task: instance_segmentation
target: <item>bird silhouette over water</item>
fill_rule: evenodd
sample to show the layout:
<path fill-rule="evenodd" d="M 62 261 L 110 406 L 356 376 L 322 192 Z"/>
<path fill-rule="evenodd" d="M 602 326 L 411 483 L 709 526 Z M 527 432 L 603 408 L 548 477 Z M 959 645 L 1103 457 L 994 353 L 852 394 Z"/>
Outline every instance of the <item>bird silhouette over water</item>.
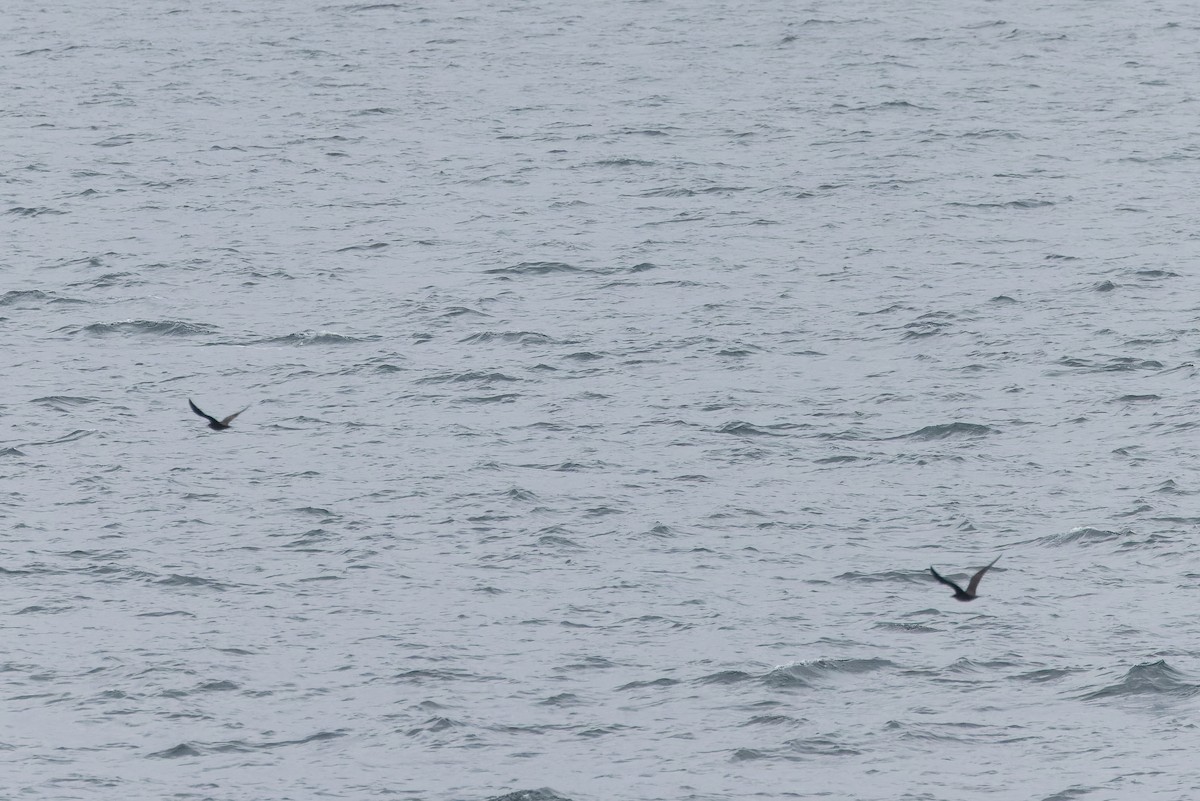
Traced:
<path fill-rule="evenodd" d="M 248 406 L 239 411 L 219 420 L 207 414 L 200 409 L 189 399 L 188 403 L 192 411 L 197 415 L 207 419 L 209 428 L 218 431 L 228 429 L 233 420 L 248 408 Z"/>
<path fill-rule="evenodd" d="M 991 563 L 977 571 L 970 580 L 965 591 L 958 584 L 941 576 L 931 565 L 930 572 L 936 580 L 954 589 L 954 599 L 961 601 L 971 601 L 977 597 L 977 588 L 983 576 L 998 560 L 1001 556 L 997 556 Z"/>

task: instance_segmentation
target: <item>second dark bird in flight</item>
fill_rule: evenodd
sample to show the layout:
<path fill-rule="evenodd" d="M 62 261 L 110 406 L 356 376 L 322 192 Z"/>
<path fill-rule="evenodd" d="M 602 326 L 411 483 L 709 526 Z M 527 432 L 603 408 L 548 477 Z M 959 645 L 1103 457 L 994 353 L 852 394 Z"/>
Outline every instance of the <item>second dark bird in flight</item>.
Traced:
<path fill-rule="evenodd" d="M 954 582 L 941 576 L 931 565 L 930 572 L 936 580 L 954 589 L 954 599 L 961 601 L 971 601 L 977 597 L 977 588 L 983 576 L 998 560 L 1001 556 L 997 556 L 991 563 L 977 571 L 970 580 L 966 590 Z"/>
<path fill-rule="evenodd" d="M 244 411 L 249 408 L 248 406 L 237 412 L 219 420 L 207 414 L 200 409 L 189 399 L 188 403 L 194 413 L 208 420 L 208 428 L 218 431 L 228 429 L 233 420 Z"/>

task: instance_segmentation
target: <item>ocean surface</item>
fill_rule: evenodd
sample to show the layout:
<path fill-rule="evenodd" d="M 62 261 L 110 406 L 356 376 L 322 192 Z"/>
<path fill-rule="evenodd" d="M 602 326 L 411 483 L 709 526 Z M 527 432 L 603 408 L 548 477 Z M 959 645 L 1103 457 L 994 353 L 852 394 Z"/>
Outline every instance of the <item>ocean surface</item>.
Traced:
<path fill-rule="evenodd" d="M 639 801 L 814 798 L 853 801 L 1190 800 L 1200 797 L 1200 116 L 1200 21 L 1192 3 L 1131 0 L 889 3 L 684 0 L 337 2 L 242 0 L 10 0 L 0 11 L 0 337 L 0 799 Z M 929 567 L 961 582 L 999 555 L 972 603 L 958 603 Z M 209 431 L 187 401 L 220 418 L 249 406 L 228 431 Z"/>

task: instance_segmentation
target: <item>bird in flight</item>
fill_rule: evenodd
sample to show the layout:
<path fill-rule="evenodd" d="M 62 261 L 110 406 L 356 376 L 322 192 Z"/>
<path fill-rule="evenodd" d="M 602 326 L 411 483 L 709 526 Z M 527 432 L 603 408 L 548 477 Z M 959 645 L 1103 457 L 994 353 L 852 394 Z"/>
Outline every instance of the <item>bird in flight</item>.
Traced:
<path fill-rule="evenodd" d="M 1001 556 L 997 556 L 991 563 L 977 571 L 972 577 L 969 582 L 966 590 L 963 590 L 959 585 L 937 573 L 931 565 L 930 572 L 936 580 L 954 589 L 954 599 L 961 601 L 969 601 L 974 600 L 977 596 L 977 588 L 983 576 L 998 560 Z"/>
<path fill-rule="evenodd" d="M 243 409 L 220 420 L 217 419 L 207 414 L 200 409 L 189 399 L 188 403 L 192 411 L 197 415 L 207 419 L 209 428 L 218 431 L 228 429 L 233 420 L 248 408 L 248 406 Z"/>

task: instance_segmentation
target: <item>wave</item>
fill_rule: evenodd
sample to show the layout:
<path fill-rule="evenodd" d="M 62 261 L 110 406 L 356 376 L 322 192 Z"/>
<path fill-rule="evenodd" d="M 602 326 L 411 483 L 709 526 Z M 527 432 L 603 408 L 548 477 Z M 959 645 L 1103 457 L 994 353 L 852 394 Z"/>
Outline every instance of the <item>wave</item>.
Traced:
<path fill-rule="evenodd" d="M 582 463 L 568 460 L 560 463 L 525 463 L 514 465 L 525 469 L 531 469 L 546 470 L 558 472 L 582 472 L 596 470 L 601 470 L 608 466 L 605 462 L 595 461 L 588 463 Z"/>
<path fill-rule="evenodd" d="M 173 574 L 166 578 L 160 579 L 154 582 L 156 585 L 167 587 L 197 587 L 210 588 L 218 590 L 223 590 L 228 589 L 229 585 L 223 583 L 212 579 L 208 579 L 196 576 L 192 576 L 177 574 Z"/>
<path fill-rule="evenodd" d="M 478 310 L 463 306 L 451 306 L 442 311 L 440 316 L 452 318 L 465 316 L 476 317 L 481 317 L 488 318 L 493 316 Z"/>
<path fill-rule="evenodd" d="M 346 6 L 344 10 L 350 12 L 376 11 L 385 10 L 407 10 L 406 4 L 392 3 L 378 3 L 376 4 L 367 4 Z"/>
<path fill-rule="evenodd" d="M 839 455 L 835 456 L 820 458 L 813 460 L 813 464 L 846 464 L 861 461 L 872 461 L 871 457 L 856 456 L 848 455 Z"/>
<path fill-rule="evenodd" d="M 393 675 L 393 679 L 407 683 L 422 684 L 433 682 L 490 680 L 494 678 L 456 669 L 413 669 Z"/>
<path fill-rule="evenodd" d="M 504 393 L 500 394 L 487 396 L 474 396 L 462 398 L 459 402 L 474 404 L 509 403 L 514 402 L 522 396 L 518 393 Z"/>
<path fill-rule="evenodd" d="M 895 631 L 906 633 L 935 633 L 940 630 L 923 624 L 913 623 L 903 623 L 897 622 L 886 621 L 873 624 L 872 628 Z"/>
<path fill-rule="evenodd" d="M 515 332 L 501 332 L 485 331 L 465 337 L 460 343 L 476 344 L 481 343 L 498 342 L 524 345 L 535 344 L 558 344 L 555 339 L 544 334 L 536 332 L 521 331 Z"/>
<path fill-rule="evenodd" d="M 657 162 L 633 158 L 610 158 L 608 159 L 602 159 L 591 163 L 589 166 L 611 167 L 644 166 L 657 166 Z"/>
<path fill-rule="evenodd" d="M 616 687 L 617 691 L 648 688 L 663 687 L 670 687 L 680 684 L 679 680 L 664 677 L 656 680 L 635 681 Z"/>
<path fill-rule="evenodd" d="M 1121 357 L 1110 357 L 1106 360 L 1100 360 L 1070 357 L 1064 357 L 1058 360 L 1057 364 L 1064 367 L 1082 370 L 1086 372 L 1123 372 L 1145 370 L 1159 370 L 1164 367 L 1164 363 L 1154 360 L 1149 360 L 1123 356 Z M 1054 376 L 1059 373 L 1049 373 Z"/>
<path fill-rule="evenodd" d="M 1057 205 L 1050 201 L 1031 199 L 1022 199 L 1004 202 L 987 202 L 975 203 L 953 202 L 946 204 L 952 207 L 980 209 L 1032 209 L 1048 207 Z"/>
<path fill-rule="evenodd" d="M 717 433 L 730 434 L 738 436 L 771 436 L 778 437 L 787 436 L 787 432 L 794 429 L 811 427 L 803 424 L 786 423 L 766 425 L 758 425 L 743 421 L 734 421 L 725 424 L 716 430 Z"/>
<path fill-rule="evenodd" d="M 1030 736 L 1015 736 L 1009 733 L 1015 726 L 998 728 L 966 722 L 917 725 L 890 721 L 887 728 L 901 731 L 900 738 L 907 740 L 914 740 L 926 742 L 972 744 L 1003 744 L 1025 742 L 1036 738 Z"/>
<path fill-rule="evenodd" d="M 558 262 L 522 262 L 511 266 L 485 270 L 483 274 L 498 275 L 545 275 L 555 273 L 574 273 L 585 272 L 582 269 L 566 263 Z"/>
<path fill-rule="evenodd" d="M 781 725 L 792 726 L 800 724 L 805 721 L 788 715 L 778 714 L 769 714 L 765 715 L 757 715 L 739 725 L 742 727 L 764 725 L 771 726 Z"/>
<path fill-rule="evenodd" d="M 637 197 L 692 197 L 701 195 L 714 194 L 725 196 L 740 192 L 748 191 L 749 187 L 719 186 L 702 187 L 696 189 L 678 186 L 669 186 L 649 190 L 639 193 Z"/>
<path fill-rule="evenodd" d="M 207 754 L 246 753 L 327 740 L 345 736 L 346 732 L 336 731 L 322 731 L 308 737 L 296 740 L 274 741 L 256 743 L 240 740 L 206 743 L 192 741 L 179 744 L 169 749 L 149 754 L 149 756 L 156 758 L 173 758 L 202 756 Z"/>
<path fill-rule="evenodd" d="M 296 345 L 300 346 L 315 345 L 326 345 L 359 344 L 380 340 L 379 336 L 373 335 L 362 337 L 358 337 L 336 333 L 331 331 L 313 331 L 309 330 L 277 337 L 253 341 L 245 344 L 258 345 Z"/>
<path fill-rule="evenodd" d="M 1155 662 L 1139 664 L 1130 669 L 1121 680 L 1116 683 L 1085 694 L 1080 697 L 1084 700 L 1097 700 L 1118 697 L 1140 695 L 1156 695 L 1174 698 L 1187 698 L 1200 694 L 1200 685 L 1187 683 L 1182 673 L 1169 666 L 1163 659 Z"/>
<path fill-rule="evenodd" d="M 18 303 L 45 300 L 50 300 L 55 297 L 49 293 L 39 290 L 12 290 L 0 295 L 0 306 L 10 306 Z"/>
<path fill-rule="evenodd" d="M 1101 789 L 1095 786 L 1084 786 L 1076 785 L 1065 790 L 1046 797 L 1041 801 L 1072 801 L 1083 798 Z"/>
<path fill-rule="evenodd" d="M 782 688 L 811 687 L 820 680 L 844 674 L 850 675 L 871 672 L 893 667 L 895 663 L 882 659 L 863 659 L 819 660 L 808 662 L 800 662 L 776 667 L 764 674 L 756 675 L 741 670 L 727 670 L 699 677 L 695 681 L 702 684 L 734 684 L 750 681 L 758 681 L 769 687 Z"/>
<path fill-rule="evenodd" d="M 37 403 L 45 405 L 58 411 L 67 411 L 71 408 L 96 403 L 99 401 L 95 398 L 91 398 L 68 396 L 47 396 L 34 399 L 31 403 Z"/>
<path fill-rule="evenodd" d="M 62 444 L 75 441 L 96 434 L 96 430 L 75 430 L 70 433 L 58 438 L 52 440 L 31 442 L 27 443 L 28 446 Z"/>
<path fill-rule="evenodd" d="M 860 750 L 843 745 L 829 737 L 818 736 L 809 738 L 796 738 L 785 742 L 783 748 L 773 749 L 739 748 L 731 755 L 731 760 L 736 762 L 766 759 L 779 759 L 787 761 L 796 761 L 808 756 L 849 756 L 862 754 Z"/>
<path fill-rule="evenodd" d="M 924 584 L 930 580 L 925 570 L 889 570 L 875 573 L 861 573 L 852 571 L 841 574 L 835 577 L 836 579 L 866 583 L 896 583 L 900 582 Z"/>
<path fill-rule="evenodd" d="M 108 288 L 116 286 L 129 287 L 145 283 L 147 283 L 134 273 L 128 272 L 114 272 L 103 274 L 94 278 L 67 284 L 70 287 Z"/>
<path fill-rule="evenodd" d="M 1100 529 L 1089 527 L 1077 527 L 1068 532 L 1047 535 L 1030 540 L 1030 544 L 1038 544 L 1053 547 L 1077 543 L 1083 545 L 1089 545 L 1122 540 L 1134 535 L 1130 529 L 1124 529 L 1119 531 Z"/>
<path fill-rule="evenodd" d="M 841 674 L 857 674 L 871 672 L 894 666 L 894 663 L 884 659 L 861 659 L 821 660 L 793 664 L 777 667 L 761 677 L 763 683 L 771 687 L 810 687 L 818 680 Z"/>
<path fill-rule="evenodd" d="M 8 208 L 7 213 L 11 215 L 25 217 L 35 217 L 48 214 L 53 215 L 64 215 L 68 212 L 48 207 L 24 207 L 16 206 Z"/>
<path fill-rule="evenodd" d="M 490 384 L 496 382 L 515 382 L 523 380 L 497 371 L 467 371 L 465 372 L 455 372 L 441 373 L 417 379 L 414 383 L 421 384 L 458 383 L 466 382 Z"/>
<path fill-rule="evenodd" d="M 694 681 L 703 684 L 735 684 L 754 679 L 753 674 L 738 670 L 726 670 L 700 677 Z"/>
<path fill-rule="evenodd" d="M 59 330 L 74 334 L 84 333 L 99 336 L 114 334 L 153 334 L 163 336 L 183 336 L 212 335 L 220 329 L 213 325 L 175 320 L 124 320 L 107 323 L 94 323 L 81 328 L 69 327 Z"/>
<path fill-rule="evenodd" d="M 369 243 L 352 245 L 336 249 L 334 252 L 341 253 L 359 251 L 376 251 L 390 247 L 389 243 L 383 242 L 367 242 Z"/>
<path fill-rule="evenodd" d="M 454 728 L 461 727 L 463 724 L 451 718 L 443 716 L 435 716 L 424 721 L 419 726 L 415 726 L 406 730 L 408 737 L 427 732 L 439 732 Z"/>
<path fill-rule="evenodd" d="M 947 424 L 927 426 L 897 438 L 903 438 L 928 441 L 959 437 L 979 437 L 998 433 L 997 429 L 984 425 L 956 422 Z"/>
<path fill-rule="evenodd" d="M 537 702 L 538 705 L 545 706 L 552 706 L 567 707 L 580 705 L 583 703 L 579 697 L 572 693 L 559 693 Z"/>
<path fill-rule="evenodd" d="M 1043 668 L 1012 676 L 1013 680 L 1027 681 L 1035 683 L 1043 683 L 1055 681 L 1068 676 L 1079 671 L 1081 669 L 1071 668 Z"/>
<path fill-rule="evenodd" d="M 487 801 L 570 801 L 572 800 L 557 793 L 549 787 L 538 788 L 540 789 L 514 791 L 501 796 L 497 796 L 487 799 Z"/>

